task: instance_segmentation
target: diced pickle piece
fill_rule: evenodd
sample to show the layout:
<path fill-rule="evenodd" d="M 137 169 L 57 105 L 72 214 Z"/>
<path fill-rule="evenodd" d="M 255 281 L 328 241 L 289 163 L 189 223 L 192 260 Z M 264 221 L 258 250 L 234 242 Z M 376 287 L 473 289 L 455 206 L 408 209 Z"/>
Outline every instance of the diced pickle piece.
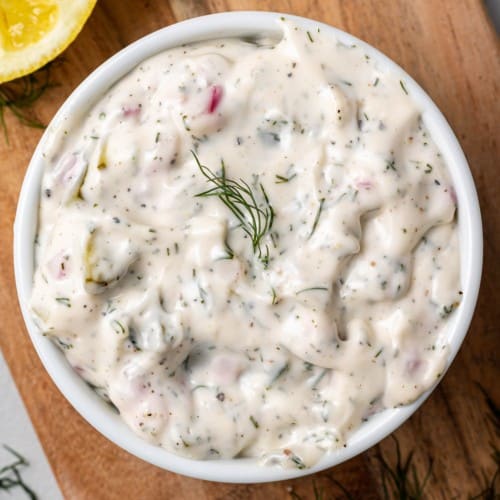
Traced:
<path fill-rule="evenodd" d="M 111 235 L 100 229 L 95 229 L 90 236 L 88 241 L 84 258 L 85 272 L 85 288 L 88 293 L 97 294 L 114 287 L 126 274 L 131 264 L 139 257 L 135 246 L 129 238 L 123 235 L 115 234 Z"/>

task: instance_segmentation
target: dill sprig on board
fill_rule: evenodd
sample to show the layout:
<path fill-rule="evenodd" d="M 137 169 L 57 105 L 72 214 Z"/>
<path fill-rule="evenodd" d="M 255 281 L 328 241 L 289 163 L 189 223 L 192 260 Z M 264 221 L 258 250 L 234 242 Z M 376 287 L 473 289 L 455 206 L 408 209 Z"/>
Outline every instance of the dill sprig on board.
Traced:
<path fill-rule="evenodd" d="M 348 490 L 330 474 L 317 475 L 316 478 L 323 478 L 328 480 L 336 487 L 340 490 L 342 497 L 337 492 L 333 493 L 331 487 L 318 486 L 314 478 L 312 481 L 312 495 L 308 495 L 304 497 L 296 492 L 292 489 L 288 491 L 292 500 L 306 500 L 306 498 L 314 498 L 314 500 L 328 500 L 332 499 L 339 500 L 344 497 L 347 500 L 354 500 L 354 498 Z"/>
<path fill-rule="evenodd" d="M 209 168 L 201 163 L 195 152 L 191 151 L 201 172 L 214 187 L 195 195 L 199 197 L 217 197 L 229 209 L 239 222 L 241 227 L 251 240 L 253 251 L 266 267 L 269 262 L 269 249 L 268 245 L 263 246 L 263 240 L 265 236 L 272 228 L 274 219 L 274 211 L 271 205 L 267 194 L 262 184 L 258 183 L 258 189 L 252 189 L 247 182 L 241 179 L 237 181 L 226 177 L 225 163 L 221 159 L 221 167 L 220 174 L 215 173 Z"/>
<path fill-rule="evenodd" d="M 424 490 L 431 475 L 433 463 L 430 459 L 429 466 L 423 480 L 418 477 L 415 466 L 412 462 L 413 460 L 414 449 L 404 458 L 402 457 L 399 443 L 395 435 L 389 436 L 394 440 L 396 451 L 396 462 L 393 466 L 388 463 L 379 451 L 376 456 L 381 465 L 381 471 L 382 485 L 385 499 L 399 499 L 418 500 L 423 498 Z"/>
<path fill-rule="evenodd" d="M 396 455 L 396 464 L 390 464 L 378 450 L 376 457 L 381 465 L 380 472 L 382 483 L 384 500 L 416 500 L 427 498 L 424 494 L 424 490 L 432 473 L 432 461 L 429 461 L 429 466 L 423 479 L 418 477 L 413 461 L 413 450 L 403 459 L 399 443 L 395 435 L 390 436 L 395 441 Z M 491 442 L 491 455 L 496 469 L 489 476 L 483 469 L 482 474 L 483 487 L 481 491 L 475 494 L 468 494 L 467 499 L 472 500 L 498 500 L 500 496 L 499 488 L 500 478 L 500 450 L 498 446 L 498 439 L 500 435 L 500 407 L 480 384 L 477 384 L 483 395 L 489 411 L 487 418 L 493 430 L 495 441 Z M 341 490 L 343 497 L 349 500 L 357 497 L 350 493 L 348 489 L 334 478 L 332 474 L 318 476 L 325 477 Z M 323 500 L 324 489 L 316 486 L 313 479 L 313 491 L 315 500 Z M 291 490 L 290 497 L 294 500 L 305 500 L 302 496 Z M 336 495 L 328 498 L 341 498 Z M 329 487 L 326 491 L 330 492 Z"/>
<path fill-rule="evenodd" d="M 498 443 L 500 436 L 500 408 L 482 385 L 477 384 L 483 395 L 489 410 L 488 420 L 490 421 L 495 439 L 496 440 L 490 443 L 491 451 L 491 456 L 496 467 L 493 475 L 489 477 L 484 471 L 482 471 L 483 481 L 483 489 L 478 493 L 473 495 L 469 495 L 469 500 L 497 500 L 500 496 L 500 451 Z"/>
<path fill-rule="evenodd" d="M 5 110 L 10 110 L 14 116 L 18 119 L 21 124 L 35 128 L 45 128 L 45 125 L 33 116 L 29 111 L 48 88 L 55 86 L 55 83 L 51 82 L 51 63 L 50 63 L 34 73 L 0 85 L 0 128 L 2 128 L 6 142 L 9 143 L 7 126 L 5 120 Z"/>
<path fill-rule="evenodd" d="M 430 463 L 427 471 L 423 479 L 419 478 L 413 460 L 413 450 L 404 459 L 401 453 L 399 442 L 395 436 L 391 436 L 395 443 L 396 451 L 396 464 L 389 464 L 379 451 L 376 456 L 380 464 L 380 474 L 382 481 L 383 494 L 382 498 L 385 500 L 420 500 L 424 498 L 424 490 L 431 475 L 432 471 L 432 460 Z M 341 492 L 326 498 L 344 498 L 347 500 L 351 500 L 358 497 L 352 493 L 340 482 L 331 474 L 318 476 L 330 481 Z M 322 500 L 325 492 L 331 493 L 331 488 L 317 487 L 313 479 L 313 491 L 315 500 Z M 295 500 L 303 500 L 300 495 L 291 492 L 291 497 Z"/>
<path fill-rule="evenodd" d="M 37 496 L 33 490 L 25 483 L 21 475 L 20 469 L 29 465 L 29 462 L 22 456 L 14 450 L 6 445 L 3 445 L 5 449 L 13 455 L 17 459 L 13 462 L 0 468 L 0 491 L 6 491 L 10 492 L 11 489 L 18 488 L 22 489 L 30 500 L 37 500 Z"/>

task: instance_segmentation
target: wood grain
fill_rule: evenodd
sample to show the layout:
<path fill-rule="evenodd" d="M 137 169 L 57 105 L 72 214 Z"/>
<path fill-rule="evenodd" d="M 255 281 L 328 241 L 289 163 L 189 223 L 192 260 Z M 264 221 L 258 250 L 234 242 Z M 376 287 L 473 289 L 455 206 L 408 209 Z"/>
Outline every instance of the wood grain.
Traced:
<path fill-rule="evenodd" d="M 490 456 L 489 444 L 495 437 L 487 421 L 487 407 L 476 383 L 482 384 L 497 403 L 500 399 L 498 356 L 498 333 L 500 326 L 500 267 L 497 263 L 500 250 L 500 183 L 498 179 L 500 95 L 500 49 L 498 40 L 479 0 L 316 0 L 170 0 L 99 0 L 97 7 L 81 34 L 64 55 L 63 62 L 54 69 L 54 77 L 61 85 L 49 90 L 35 108 L 37 117 L 47 123 L 64 100 L 85 76 L 116 51 L 151 31 L 189 17 L 226 10 L 273 10 L 308 16 L 344 29 L 374 45 L 405 68 L 428 92 L 445 114 L 460 140 L 470 164 L 479 193 L 483 216 L 485 244 L 484 275 L 479 303 L 470 332 L 455 362 L 439 387 L 417 413 L 395 433 L 403 451 L 415 450 L 414 461 L 419 475 L 424 476 L 430 457 L 434 460 L 433 471 L 426 490 L 426 498 L 464 498 L 483 489 L 483 474 L 492 477 L 495 468 Z M 40 131 L 23 127 L 7 113 L 10 145 L 0 138 L 0 170 L 2 181 L 0 196 L 0 309 L 1 313 L 0 344 L 64 494 L 67 499 L 291 499 L 291 489 L 303 498 L 314 498 L 313 484 L 323 491 L 324 498 L 342 498 L 342 492 L 331 480 L 332 476 L 348 489 L 354 499 L 383 499 L 380 481 L 380 466 L 376 458 L 377 448 L 322 474 L 300 480 L 260 485 L 238 485 L 216 484 L 182 477 L 148 465 L 114 446 L 89 426 L 69 405 L 50 380 L 37 357 L 23 325 L 15 293 L 12 260 L 12 227 L 18 194 L 27 164 L 41 135 Z M 386 439 L 378 448 L 389 460 L 394 460 L 394 445 Z"/>

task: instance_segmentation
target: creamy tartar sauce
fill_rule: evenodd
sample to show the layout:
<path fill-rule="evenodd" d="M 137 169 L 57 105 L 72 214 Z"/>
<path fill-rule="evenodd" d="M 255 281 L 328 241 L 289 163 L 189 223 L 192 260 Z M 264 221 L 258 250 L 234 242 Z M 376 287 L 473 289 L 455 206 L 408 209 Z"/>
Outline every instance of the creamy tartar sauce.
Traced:
<path fill-rule="evenodd" d="M 347 46 L 318 30 L 307 32 L 283 20 L 281 40 L 222 39 L 171 49 L 147 60 L 111 88 L 83 118 L 62 123 L 46 151 L 36 246 L 37 263 L 31 305 L 38 327 L 61 347 L 74 369 L 103 397 L 112 403 L 129 426 L 143 438 L 176 453 L 195 458 L 260 457 L 262 463 L 301 468 L 311 466 L 330 450 L 346 445 L 349 434 L 379 410 L 411 403 L 439 378 L 447 359 L 446 322 L 461 300 L 455 194 L 444 163 L 403 80 L 376 62 L 360 46 Z"/>

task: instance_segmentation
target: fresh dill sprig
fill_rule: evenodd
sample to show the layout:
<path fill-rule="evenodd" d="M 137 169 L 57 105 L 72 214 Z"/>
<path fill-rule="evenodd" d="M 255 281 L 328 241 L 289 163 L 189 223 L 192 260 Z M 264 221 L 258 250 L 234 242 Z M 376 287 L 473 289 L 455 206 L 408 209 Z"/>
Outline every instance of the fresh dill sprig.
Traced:
<path fill-rule="evenodd" d="M 267 194 L 262 184 L 258 184 L 259 189 L 253 190 L 242 178 L 237 181 L 226 177 L 225 163 L 221 159 L 221 169 L 220 174 L 216 174 L 206 166 L 202 164 L 194 151 L 191 151 L 199 169 L 209 182 L 215 186 L 210 189 L 195 195 L 199 197 L 218 197 L 237 219 L 241 227 L 251 240 L 254 254 L 267 266 L 269 262 L 269 249 L 268 245 L 263 246 L 263 239 L 272 227 L 274 219 L 274 211 L 271 205 Z M 256 199 L 260 197 L 260 204 Z"/>
<path fill-rule="evenodd" d="M 389 464 L 379 451 L 376 456 L 381 465 L 380 472 L 382 483 L 384 500 L 419 500 L 423 499 L 424 490 L 432 472 L 432 460 L 429 464 L 429 467 L 422 481 L 418 476 L 413 462 L 413 450 L 403 459 L 397 438 L 391 436 L 395 443 L 396 451 L 396 464 Z M 343 498 L 350 500 L 359 497 L 352 493 L 339 481 L 331 474 L 326 474 L 319 477 L 327 479 L 342 493 L 327 497 L 338 499 Z M 322 500 L 325 491 L 331 494 L 331 488 L 317 487 L 313 479 L 313 491 L 315 500 Z M 291 495 L 294 500 L 303 500 L 302 496 L 291 492 Z"/>
<path fill-rule="evenodd" d="M 497 484 L 500 477 L 500 470 L 497 466 L 497 469 L 494 474 L 492 478 L 488 479 L 488 477 L 483 474 L 484 487 L 478 494 L 469 496 L 469 500 L 497 500 L 500 496 L 500 492 Z"/>
<path fill-rule="evenodd" d="M 488 419 L 491 423 L 494 431 L 497 437 L 500 437 L 500 408 L 495 402 L 482 385 L 477 384 L 482 393 L 484 397 L 490 413 Z M 500 455 L 500 450 L 496 450 L 498 455 Z"/>
<path fill-rule="evenodd" d="M 333 483 L 337 488 L 341 490 L 342 493 L 346 500 L 354 500 L 354 497 L 347 488 L 332 475 L 328 474 L 327 476 L 326 474 L 327 479 Z M 339 498 L 337 495 L 335 498 Z"/>
<path fill-rule="evenodd" d="M 27 112 L 44 93 L 47 89 L 57 85 L 50 80 L 52 63 L 50 63 L 34 73 L 0 85 L 0 126 L 3 130 L 6 142 L 9 143 L 8 132 L 4 113 L 8 108 L 21 124 L 29 127 L 42 129 L 46 126 L 31 114 Z"/>
<path fill-rule="evenodd" d="M 4 444 L 3 447 L 17 459 L 13 462 L 0 468 L 0 491 L 9 491 L 14 488 L 20 487 L 31 500 L 37 500 L 37 496 L 33 490 L 24 482 L 19 469 L 25 467 L 29 466 L 29 462 L 17 452 L 8 446 Z"/>
<path fill-rule="evenodd" d="M 313 487 L 314 499 L 317 500 L 323 500 L 323 490 L 318 488 L 315 481 L 313 479 Z"/>
<path fill-rule="evenodd" d="M 382 483 L 384 500 L 420 500 L 424 498 L 424 491 L 432 473 L 433 463 L 430 459 L 427 471 L 423 479 L 419 478 L 413 460 L 413 449 L 404 459 L 396 436 L 390 435 L 395 444 L 396 456 L 396 464 L 390 464 L 378 450 L 376 456 L 381 466 L 380 473 Z M 473 495 L 469 494 L 467 498 L 471 500 L 495 500 L 499 499 L 500 465 L 500 451 L 497 444 L 491 442 L 492 458 L 497 468 L 490 477 L 483 470 L 483 488 L 480 492 Z M 500 436 L 500 408 L 483 387 L 477 384 L 482 392 L 489 410 L 488 419 L 492 425 L 495 437 Z M 339 488 L 346 499 L 350 500 L 356 497 L 341 483 L 330 474 L 322 475 Z M 317 487 L 313 479 L 313 491 L 315 500 L 323 499 L 324 488 Z M 305 500 L 302 496 L 292 490 L 288 491 L 293 500 Z M 341 498 L 336 495 L 328 498 Z"/>
<path fill-rule="evenodd" d="M 289 490 L 290 498 L 292 498 L 294 500 L 303 500 L 303 497 L 297 493 L 292 489 Z"/>
<path fill-rule="evenodd" d="M 333 494 L 331 487 L 320 485 L 319 486 L 314 478 L 312 481 L 312 491 L 313 495 L 308 495 L 305 497 L 295 492 L 293 489 L 289 490 L 290 497 L 294 500 L 306 500 L 306 498 L 312 498 L 315 500 L 327 500 L 334 499 L 339 500 L 341 497 L 337 493 Z M 341 491 L 342 497 L 348 500 L 353 500 L 354 498 L 348 490 L 337 480 L 330 474 L 319 476 L 320 479 L 324 478 L 327 479 Z"/>
<path fill-rule="evenodd" d="M 432 472 L 433 463 L 430 459 L 428 469 L 423 479 L 418 478 L 415 466 L 412 462 L 414 453 L 413 449 L 405 458 L 402 457 L 399 442 L 395 436 L 391 434 L 391 438 L 394 440 L 396 451 L 396 465 L 390 465 L 378 450 L 376 457 L 381 465 L 381 469 L 382 485 L 385 499 L 397 499 L 420 500 L 423 496 L 424 490 Z"/>
<path fill-rule="evenodd" d="M 498 446 L 498 439 L 500 436 L 500 408 L 482 385 L 477 384 L 483 395 L 489 410 L 488 419 L 492 425 L 493 430 L 496 440 L 490 443 L 491 451 L 491 456 L 495 464 L 496 468 L 492 476 L 489 478 L 485 471 L 482 471 L 483 481 L 483 489 L 478 493 L 473 495 L 469 495 L 469 500 L 497 500 L 500 496 L 500 450 Z"/>

